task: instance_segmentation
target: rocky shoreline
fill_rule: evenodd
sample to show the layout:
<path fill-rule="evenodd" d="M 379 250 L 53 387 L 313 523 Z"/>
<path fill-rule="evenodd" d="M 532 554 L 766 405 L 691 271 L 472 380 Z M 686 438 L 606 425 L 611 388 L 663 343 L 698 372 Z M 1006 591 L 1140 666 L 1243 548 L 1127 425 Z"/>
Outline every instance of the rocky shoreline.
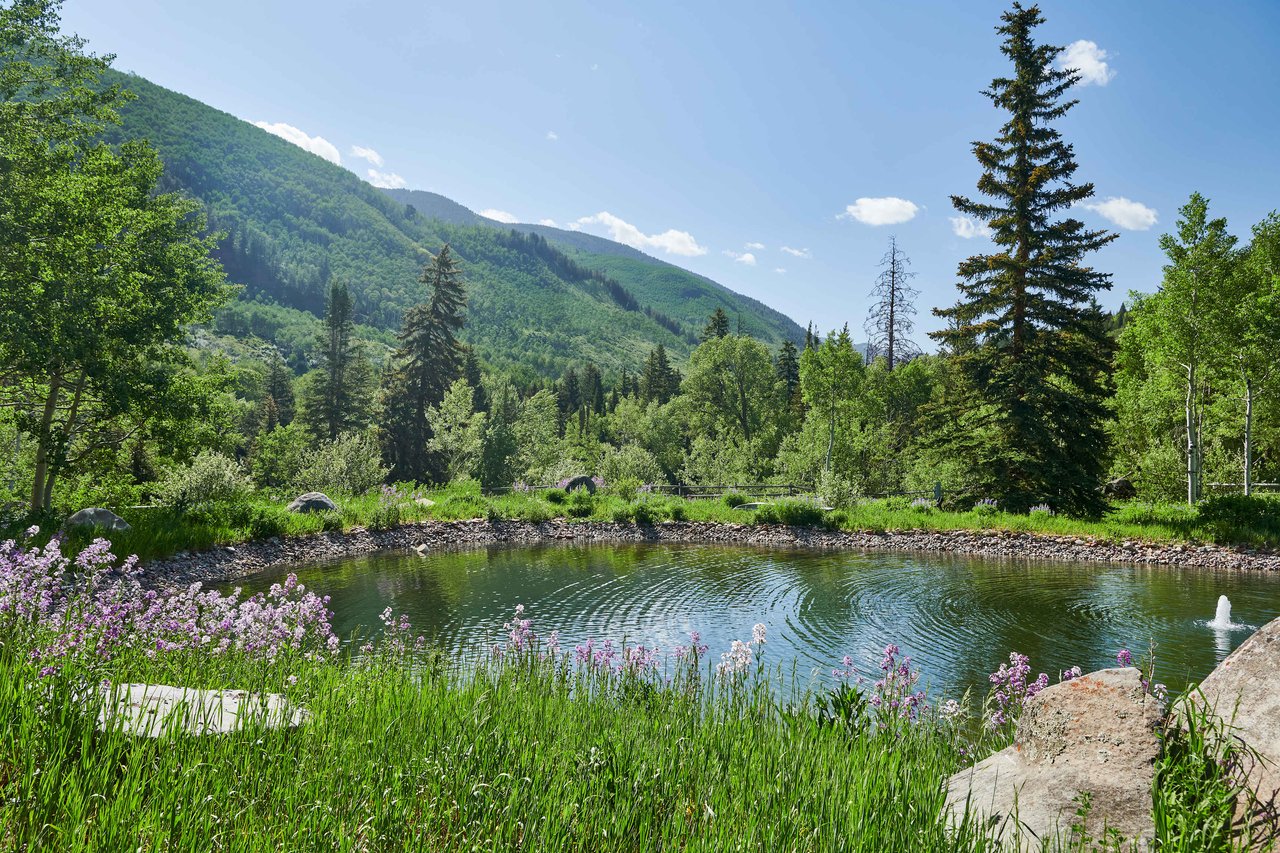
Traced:
<path fill-rule="evenodd" d="M 807 548 L 881 552 L 911 552 L 1039 561 L 1062 561 L 1194 568 L 1215 571 L 1280 571 L 1280 552 L 1212 545 L 1162 544 L 1137 541 L 1113 542 L 1073 537 L 999 531 L 897 531 L 875 532 L 837 531 L 815 528 L 699 522 L 665 522 L 649 526 L 619 523 L 552 521 L 540 523 L 475 519 L 466 521 L 423 521 L 379 532 L 356 528 L 346 532 L 264 540 L 176 555 L 144 565 L 145 576 L 150 585 L 168 587 L 231 581 L 271 569 L 321 562 L 384 550 L 453 549 L 503 544 L 521 545 L 551 543 L 701 543 L 777 548 Z"/>

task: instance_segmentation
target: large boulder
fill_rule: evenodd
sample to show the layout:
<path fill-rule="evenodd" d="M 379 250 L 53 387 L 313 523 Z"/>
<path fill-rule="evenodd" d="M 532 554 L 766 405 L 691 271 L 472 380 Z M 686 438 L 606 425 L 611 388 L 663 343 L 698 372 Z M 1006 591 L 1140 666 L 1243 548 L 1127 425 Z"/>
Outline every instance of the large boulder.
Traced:
<path fill-rule="evenodd" d="M 1137 497 L 1137 492 L 1136 488 L 1128 478 L 1120 477 L 1108 482 L 1103 488 L 1103 492 L 1105 497 L 1118 500 L 1129 500 Z"/>
<path fill-rule="evenodd" d="M 127 531 L 131 529 L 130 525 L 117 515 L 108 509 L 96 507 L 79 510 L 66 520 L 66 527 L 87 527 L 98 528 L 110 531 Z"/>
<path fill-rule="evenodd" d="M 1122 850 L 1145 851 L 1153 849 L 1152 784 L 1159 747 L 1156 729 L 1164 716 L 1158 702 L 1144 690 L 1139 669 L 1129 667 L 1103 670 L 1051 686 L 1029 700 L 1019 720 L 1014 744 L 948 779 L 947 806 L 957 826 L 967 810 L 984 823 L 998 830 L 1005 842 L 1020 850 L 1039 850 L 1044 840 L 1068 836 L 1082 821 L 1082 804 L 1089 803 L 1080 830 L 1096 841 L 1113 831 L 1126 840 Z"/>
<path fill-rule="evenodd" d="M 287 509 L 292 512 L 303 513 L 333 511 L 338 509 L 337 505 L 323 493 L 317 492 L 310 492 L 301 495 L 289 504 Z"/>
<path fill-rule="evenodd" d="M 290 704 L 281 694 L 252 694 L 242 690 L 201 690 L 175 686 L 135 683 L 114 685 L 105 684 L 100 688 L 101 706 L 97 720 L 97 728 L 103 731 L 118 730 L 136 737 L 158 738 L 168 733 L 195 735 L 222 734 L 249 728 L 279 728 L 299 726 L 308 719 L 308 711 Z"/>
<path fill-rule="evenodd" d="M 565 491 L 570 492 L 580 488 L 585 488 L 590 494 L 594 494 L 596 490 L 596 485 L 591 477 L 583 475 L 570 479 L 565 487 Z"/>
<path fill-rule="evenodd" d="M 1241 740 L 1256 756 L 1245 754 L 1248 788 L 1263 808 L 1260 812 L 1272 812 L 1280 800 L 1280 619 L 1276 619 L 1261 628 L 1237 648 L 1201 683 L 1199 689 L 1205 703 L 1226 725 L 1226 730 Z"/>

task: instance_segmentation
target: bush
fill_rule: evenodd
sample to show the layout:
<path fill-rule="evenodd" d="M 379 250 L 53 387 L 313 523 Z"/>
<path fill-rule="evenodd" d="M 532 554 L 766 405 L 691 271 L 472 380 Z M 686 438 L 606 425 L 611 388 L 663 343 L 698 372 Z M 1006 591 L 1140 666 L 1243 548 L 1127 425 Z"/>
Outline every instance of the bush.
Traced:
<path fill-rule="evenodd" d="M 768 524 L 782 524 L 792 526 L 816 526 L 824 523 L 826 514 L 820 507 L 813 504 L 801 501 L 783 501 L 773 504 L 763 506 L 756 511 L 756 522 Z"/>
<path fill-rule="evenodd" d="M 981 517 L 991 517 L 999 513 L 998 504 L 994 499 L 988 498 L 983 498 L 973 505 L 972 512 Z"/>
<path fill-rule="evenodd" d="M 642 484 L 640 479 L 625 477 L 615 480 L 609 477 L 608 482 L 612 483 L 609 488 L 609 492 L 628 502 L 634 501 L 639 489 Z"/>
<path fill-rule="evenodd" d="M 749 497 L 741 492 L 731 491 L 724 494 L 721 499 L 725 506 L 731 508 L 735 508 L 750 501 Z"/>
<path fill-rule="evenodd" d="M 171 469 L 156 489 L 157 498 L 163 504 L 185 511 L 224 507 L 245 502 L 250 494 L 250 484 L 237 463 L 228 457 L 212 451 L 201 452 L 188 466 Z"/>
<path fill-rule="evenodd" d="M 258 488 L 291 488 L 297 484 L 300 474 L 307 465 L 314 442 L 301 426 L 296 422 L 286 426 L 279 426 L 269 432 L 262 433 L 255 440 L 250 457 L 250 471 L 253 481 Z"/>
<path fill-rule="evenodd" d="M 575 518 L 588 518 L 594 510 L 595 504 L 594 497 L 584 489 L 577 489 L 568 496 L 566 507 L 567 516 Z"/>
<path fill-rule="evenodd" d="M 649 526 L 659 519 L 658 508 L 654 505 L 647 502 L 641 502 L 633 505 L 633 517 L 636 524 L 644 526 Z"/>
<path fill-rule="evenodd" d="M 549 489 L 543 495 L 545 500 L 554 505 L 559 505 L 565 503 L 568 494 L 562 489 Z"/>
<path fill-rule="evenodd" d="M 1199 504 L 1198 515 L 1200 523 L 1208 528 L 1218 541 L 1254 541 L 1275 542 L 1280 541 L 1280 501 L 1262 496 L 1248 496 L 1239 493 L 1212 496 Z"/>
<path fill-rule="evenodd" d="M 607 446 L 601 458 L 598 470 L 604 481 L 612 484 L 622 480 L 633 481 L 637 484 L 657 482 L 663 479 L 663 472 L 656 458 L 650 452 L 635 444 L 626 444 L 619 448 Z"/>
<path fill-rule="evenodd" d="M 329 491 L 359 495 L 364 494 L 383 482 L 390 469 L 382 466 L 380 450 L 370 434 L 348 433 L 331 442 L 321 442 L 308 463 L 297 475 L 294 485 L 301 490 Z"/>
<path fill-rule="evenodd" d="M 818 498 L 825 504 L 835 508 L 845 508 L 855 505 L 861 492 L 852 480 L 834 472 L 825 470 L 819 474 L 816 490 Z"/>
<path fill-rule="evenodd" d="M 634 518 L 635 513 L 633 506 L 628 502 L 620 502 L 612 507 L 610 511 L 611 520 L 616 523 L 630 523 Z"/>
<path fill-rule="evenodd" d="M 687 517 L 687 510 L 683 501 L 677 499 L 668 503 L 666 509 L 666 513 L 670 520 L 675 521 L 684 521 Z"/>
<path fill-rule="evenodd" d="M 276 506 L 264 507 L 260 506 L 255 508 L 248 525 L 249 536 L 255 540 L 266 539 L 282 535 L 288 530 L 289 514 L 285 509 Z"/>
<path fill-rule="evenodd" d="M 342 513 L 335 511 L 325 511 L 321 517 L 321 527 L 324 532 L 342 532 L 344 528 Z"/>

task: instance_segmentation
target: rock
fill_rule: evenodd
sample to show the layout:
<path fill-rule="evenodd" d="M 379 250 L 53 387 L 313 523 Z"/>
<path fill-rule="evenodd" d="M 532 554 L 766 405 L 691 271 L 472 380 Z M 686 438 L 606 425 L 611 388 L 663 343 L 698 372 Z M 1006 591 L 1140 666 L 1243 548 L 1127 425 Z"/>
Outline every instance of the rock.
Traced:
<path fill-rule="evenodd" d="M 1078 813 L 1084 798 L 1090 802 L 1083 829 L 1094 841 L 1100 840 L 1104 826 L 1127 840 L 1126 851 L 1153 850 L 1154 836 L 1151 790 L 1159 746 L 1155 729 L 1163 717 L 1157 701 L 1143 690 L 1139 669 L 1130 667 L 1102 670 L 1046 688 L 1028 702 L 1019 721 L 1014 745 L 948 779 L 947 805 L 955 825 L 963 818 L 967 799 L 970 810 L 999 831 L 1006 842 L 1013 842 L 1019 850 L 1040 850 L 1041 840 L 1066 835 L 1080 820 Z"/>
<path fill-rule="evenodd" d="M 252 694 L 242 690 L 199 690 L 175 686 L 132 683 L 99 688 L 103 704 L 97 719 L 97 728 L 102 731 L 119 730 L 131 736 L 157 738 L 167 733 L 196 735 L 221 734 L 252 727 L 279 728 L 300 726 L 310 717 L 305 709 L 292 707 L 284 696 L 277 694 Z"/>
<path fill-rule="evenodd" d="M 1121 500 L 1129 500 L 1137 497 L 1137 491 L 1135 487 L 1129 479 L 1124 477 L 1120 477 L 1108 482 L 1103 488 L 1104 497 Z"/>
<path fill-rule="evenodd" d="M 80 510 L 68 518 L 66 523 L 67 527 L 88 527 L 99 528 L 109 531 L 127 531 L 131 529 L 130 525 L 110 510 L 103 508 L 94 507 Z"/>
<path fill-rule="evenodd" d="M 323 493 L 315 492 L 310 492 L 301 495 L 289 504 L 287 508 L 290 512 L 306 513 L 313 512 L 334 511 L 338 509 L 337 505 Z"/>
<path fill-rule="evenodd" d="M 414 500 L 416 504 L 422 507 L 431 507 L 435 505 L 434 501 L 430 499 L 421 497 Z"/>
<path fill-rule="evenodd" d="M 596 490 L 596 486 L 591 477 L 583 475 L 571 479 L 565 487 L 567 493 L 579 488 L 585 488 L 590 494 L 594 494 Z"/>
<path fill-rule="evenodd" d="M 766 506 L 772 506 L 773 504 L 769 502 L 750 502 L 736 505 L 734 509 L 749 511 L 759 509 Z"/>
<path fill-rule="evenodd" d="M 1233 652 L 1201 683 L 1199 688 L 1207 705 L 1229 728 L 1231 734 L 1242 739 L 1248 748 L 1256 752 L 1260 762 L 1246 755 L 1249 789 L 1263 806 L 1274 806 L 1280 799 L 1280 689 L 1280 619 L 1276 619 L 1259 629 Z"/>

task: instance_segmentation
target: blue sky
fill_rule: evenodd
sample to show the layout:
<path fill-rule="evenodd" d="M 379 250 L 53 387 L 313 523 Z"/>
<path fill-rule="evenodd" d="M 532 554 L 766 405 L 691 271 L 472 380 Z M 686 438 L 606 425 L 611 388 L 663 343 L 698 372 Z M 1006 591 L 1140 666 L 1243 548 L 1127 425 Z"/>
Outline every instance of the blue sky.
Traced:
<path fill-rule="evenodd" d="M 628 242 L 762 300 L 804 324 L 861 327 L 878 263 L 892 234 L 911 258 L 921 293 L 917 340 L 939 325 L 928 308 L 953 302 L 956 262 L 990 244 L 955 218 L 948 196 L 973 193 L 978 171 L 969 142 L 993 137 L 1002 117 L 979 92 L 1007 67 L 994 30 L 1006 2 L 659 3 L 583 2 L 288 2 L 224 0 L 215 6 L 166 0 L 67 0 L 63 28 L 88 38 L 92 50 L 117 54 L 116 65 L 250 121 L 268 124 L 372 180 L 439 192 L 478 211 L 575 227 Z M 1098 205 L 1077 215 L 1122 234 L 1093 264 L 1115 276 L 1106 304 L 1115 308 L 1129 291 L 1156 288 L 1163 259 L 1156 243 L 1192 190 L 1200 190 L 1239 235 L 1280 204 L 1280 111 L 1275 109 L 1280 69 L 1280 2 L 1045 2 L 1041 41 L 1070 46 L 1091 81 L 1077 89 L 1081 104 L 1058 125 L 1077 151 L 1078 179 L 1095 183 Z"/>

